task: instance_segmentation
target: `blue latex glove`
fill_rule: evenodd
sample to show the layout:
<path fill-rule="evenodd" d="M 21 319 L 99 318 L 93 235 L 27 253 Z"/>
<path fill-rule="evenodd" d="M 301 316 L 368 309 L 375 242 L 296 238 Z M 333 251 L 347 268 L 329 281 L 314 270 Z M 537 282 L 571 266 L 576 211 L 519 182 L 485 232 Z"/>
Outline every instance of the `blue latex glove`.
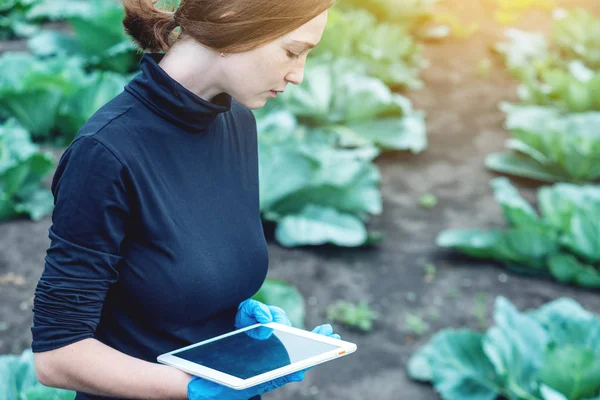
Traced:
<path fill-rule="evenodd" d="M 212 400 L 216 399 L 223 400 L 246 400 L 255 396 L 264 394 L 291 382 L 299 382 L 303 380 L 306 372 L 312 368 L 312 367 L 276 379 L 244 390 L 235 390 L 219 384 L 197 377 L 193 377 L 188 384 L 188 400 Z M 332 325 L 326 324 L 317 326 L 312 332 L 335 338 L 340 339 L 339 335 L 333 333 Z"/>
<path fill-rule="evenodd" d="M 275 322 L 290 326 L 292 325 L 284 310 L 276 306 L 270 306 L 253 299 L 248 299 L 240 303 L 235 319 L 235 327 L 239 329 L 247 327 L 258 323 L 265 324 L 271 322 Z"/>
<path fill-rule="evenodd" d="M 257 395 L 261 395 L 283 386 L 288 383 L 293 382 L 298 382 L 304 380 L 304 371 L 299 371 L 250 388 L 242 390 L 235 390 L 219 384 L 197 377 L 192 378 L 188 385 L 188 399 L 191 400 L 247 400 Z"/>
<path fill-rule="evenodd" d="M 341 340 L 341 336 L 338 334 L 334 334 L 333 327 L 329 324 L 323 324 L 325 325 L 320 325 L 313 329 L 312 332 L 315 333 L 326 336 Z"/>

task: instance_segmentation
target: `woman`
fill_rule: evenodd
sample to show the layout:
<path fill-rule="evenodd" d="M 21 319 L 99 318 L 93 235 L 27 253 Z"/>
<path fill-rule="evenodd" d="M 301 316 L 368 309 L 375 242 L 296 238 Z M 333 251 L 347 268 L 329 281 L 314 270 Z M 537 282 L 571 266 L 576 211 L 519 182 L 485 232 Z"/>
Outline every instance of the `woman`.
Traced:
<path fill-rule="evenodd" d="M 183 0 L 175 13 L 155 9 L 152 0 L 125 0 L 125 29 L 146 53 L 140 62 L 141 72 L 119 94 L 88 120 L 61 158 L 51 184 L 55 200 L 45 267 L 35 292 L 32 346 L 37 374 L 42 384 L 78 391 L 77 400 L 108 398 L 179 399 L 247 399 L 304 377 L 302 372 L 244 391 L 234 391 L 155 362 L 157 355 L 257 322 L 289 322 L 283 310 L 251 300 L 266 278 L 268 254 L 259 213 L 257 141 L 256 122 L 250 110 L 262 107 L 274 91 L 283 91 L 288 83 L 301 84 L 307 52 L 320 41 L 333 0 L 305 0 L 297 3 L 272 0 Z M 334 336 L 330 325 L 321 325 L 314 331 Z"/>

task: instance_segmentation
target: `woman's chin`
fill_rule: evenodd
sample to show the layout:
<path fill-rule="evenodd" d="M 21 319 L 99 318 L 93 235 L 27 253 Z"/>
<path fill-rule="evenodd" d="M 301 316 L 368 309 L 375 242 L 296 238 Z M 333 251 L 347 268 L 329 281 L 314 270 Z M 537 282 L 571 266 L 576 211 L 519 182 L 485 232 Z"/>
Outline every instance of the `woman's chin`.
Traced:
<path fill-rule="evenodd" d="M 246 100 L 242 101 L 238 101 L 238 102 L 251 110 L 257 110 L 265 106 L 269 98 L 262 98 L 256 97 L 250 101 L 246 101 Z"/>

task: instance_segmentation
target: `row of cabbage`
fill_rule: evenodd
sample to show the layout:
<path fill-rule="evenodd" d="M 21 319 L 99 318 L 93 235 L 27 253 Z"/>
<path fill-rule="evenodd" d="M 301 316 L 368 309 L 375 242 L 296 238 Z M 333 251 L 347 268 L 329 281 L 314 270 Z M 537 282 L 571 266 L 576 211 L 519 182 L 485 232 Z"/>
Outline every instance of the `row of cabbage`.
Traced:
<path fill-rule="evenodd" d="M 382 151 L 409 150 L 416 153 L 426 149 L 425 113 L 413 109 L 409 100 L 396 91 L 421 87 L 419 72 L 426 64 L 420 48 L 411 35 L 412 24 L 430 16 L 432 2 L 398 6 L 390 2 L 375 1 L 364 3 L 342 0 L 330 13 L 329 22 L 321 43 L 307 61 L 305 81 L 301 86 L 289 88 L 284 95 L 256 112 L 260 141 L 261 207 L 265 219 L 277 223 L 276 238 L 284 246 L 331 244 L 343 246 L 358 246 L 371 243 L 380 237 L 366 230 L 368 218 L 381 212 L 380 173 L 373 161 Z M 49 171 L 50 156 L 35 150 L 37 144 L 66 147 L 82 125 L 100 107 L 119 93 L 138 70 L 139 54 L 122 28 L 123 9 L 120 3 L 100 0 L 11 0 L 0 9 L 5 37 L 26 36 L 28 52 L 5 52 L 0 58 L 0 138 L 0 220 L 27 214 L 34 219 L 40 219 L 51 210 L 51 197 L 46 190 L 32 188 L 32 182 Z M 53 30 L 40 24 L 50 21 L 67 21 L 69 29 Z M 24 152 L 22 142 L 29 133 L 35 144 L 28 144 Z M 393 17 L 391 22 L 380 21 L 376 15 Z"/>
<path fill-rule="evenodd" d="M 506 128 L 512 135 L 506 142 L 507 152 L 491 154 L 486 159 L 486 166 L 494 171 L 555 184 L 538 189 L 537 209 L 524 200 L 506 178 L 496 178 L 491 184 L 508 223 L 508 229 L 476 230 L 453 230 L 442 232 L 437 239 L 438 245 L 455 249 L 470 256 L 501 261 L 514 270 L 529 274 L 550 276 L 559 281 L 591 288 L 600 288 L 600 186 L 593 184 L 600 176 L 600 19 L 584 9 L 554 11 L 549 44 L 543 34 L 526 32 L 511 28 L 506 31 L 508 42 L 496 44 L 496 50 L 505 56 L 509 71 L 519 79 L 518 93 L 520 102 L 516 104 L 502 103 L 501 108 L 506 114 Z"/>
<path fill-rule="evenodd" d="M 510 152 L 489 155 L 486 166 L 495 171 L 550 182 L 571 182 L 578 183 L 600 179 L 600 132 L 597 128 L 600 118 L 600 18 L 583 9 L 567 10 L 558 9 L 554 13 L 554 21 L 548 40 L 542 33 L 521 31 L 513 28 L 506 31 L 507 42 L 496 44 L 496 50 L 505 56 L 508 69 L 520 82 L 518 92 L 520 104 L 502 104 L 502 109 L 507 115 L 506 129 L 511 132 L 512 138 L 505 143 Z"/>
<path fill-rule="evenodd" d="M 589 12 L 582 10 L 567 11 L 556 10 L 549 44 L 542 33 L 528 33 L 510 27 L 505 34 L 510 41 L 496 45 L 496 50 L 504 55 L 510 72 L 519 80 L 519 104 L 502 103 L 501 108 L 506 114 L 506 128 L 513 136 L 505 143 L 510 152 L 489 155 L 485 163 L 490 170 L 555 184 L 540 187 L 537 194 L 537 208 L 526 201 L 506 177 L 492 179 L 491 186 L 509 227 L 486 230 L 450 230 L 440 233 L 436 241 L 439 246 L 455 249 L 471 257 L 501 261 L 512 271 L 531 275 L 552 277 L 559 282 L 600 289 L 600 186 L 590 183 L 600 177 L 600 21 Z M 445 329 L 437 333 L 411 357 L 408 363 L 408 374 L 413 379 L 431 383 L 444 400 L 508 399 L 513 400 L 600 400 L 600 315 L 585 310 L 573 299 L 559 298 L 537 309 L 521 312 L 506 298 L 498 297 L 495 302 L 493 325 L 484 332 L 471 329 Z M 535 2 L 514 0 L 522 4 Z"/>
<path fill-rule="evenodd" d="M 508 300 L 501 296 L 496 299 L 493 317 L 494 324 L 484 332 L 470 329 L 446 329 L 437 333 L 408 360 L 408 375 L 413 379 L 432 383 L 444 400 L 493 400 L 499 398 L 513 400 L 600 400 L 600 316 L 586 310 L 570 298 L 561 298 L 550 302 L 537 309 L 521 312 Z"/>

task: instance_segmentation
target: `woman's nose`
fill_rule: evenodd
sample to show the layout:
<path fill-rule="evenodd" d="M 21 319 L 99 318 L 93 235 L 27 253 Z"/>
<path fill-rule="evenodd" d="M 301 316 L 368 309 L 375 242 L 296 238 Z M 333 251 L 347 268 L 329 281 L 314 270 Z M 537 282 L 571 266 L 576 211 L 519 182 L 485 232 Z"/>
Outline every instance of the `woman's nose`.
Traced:
<path fill-rule="evenodd" d="M 287 79 L 290 83 L 292 83 L 296 85 L 300 85 L 303 81 L 304 77 L 304 63 L 302 63 L 302 64 L 298 66 L 288 74 Z"/>

